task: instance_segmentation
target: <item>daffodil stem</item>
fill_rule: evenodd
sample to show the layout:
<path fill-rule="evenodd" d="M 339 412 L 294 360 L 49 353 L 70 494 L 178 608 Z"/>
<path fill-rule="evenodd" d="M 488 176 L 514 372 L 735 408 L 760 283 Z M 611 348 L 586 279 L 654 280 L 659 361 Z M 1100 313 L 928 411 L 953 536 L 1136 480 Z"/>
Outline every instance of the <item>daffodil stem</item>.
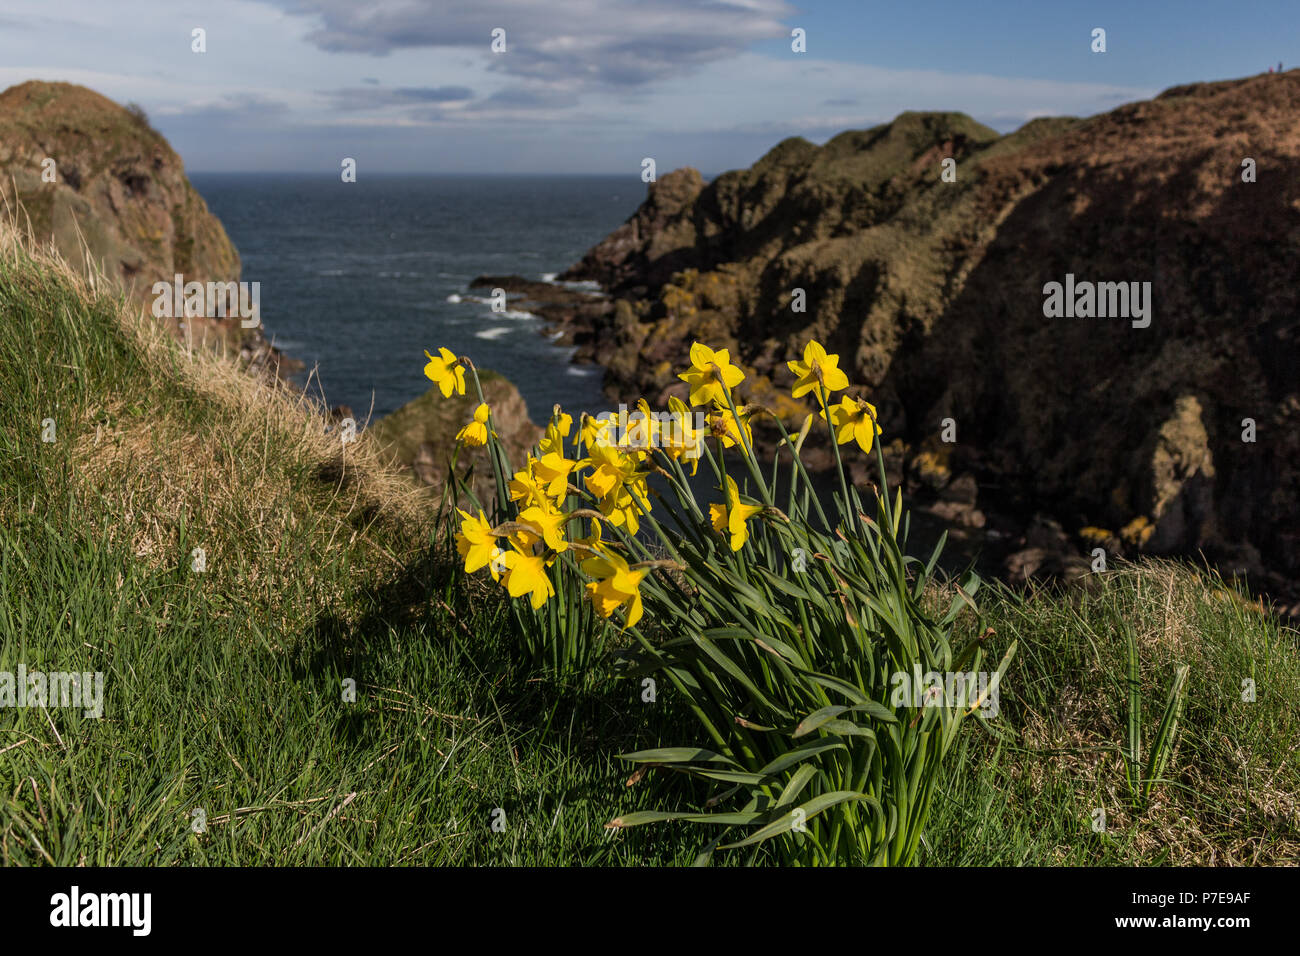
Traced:
<path fill-rule="evenodd" d="M 844 473 L 842 459 L 831 413 L 828 404 L 828 397 L 821 383 L 818 383 L 818 399 L 821 405 L 827 425 L 830 439 L 835 455 L 839 479 L 843 496 L 843 507 L 840 514 L 846 518 L 852 515 L 852 506 Z M 849 520 L 845 523 L 856 529 L 856 523 Z"/>
<path fill-rule="evenodd" d="M 489 457 L 492 463 L 497 500 L 501 515 L 505 514 L 508 508 L 508 500 L 506 496 L 506 482 L 503 469 L 504 453 L 496 432 L 494 416 L 489 405 L 488 422 Z M 472 361 L 465 359 L 473 378 L 476 392 L 480 404 L 487 406 L 476 369 Z"/>
<path fill-rule="evenodd" d="M 746 435 L 746 425 L 741 421 L 730 390 L 723 384 L 723 390 L 730 410 L 736 425 L 737 432 L 745 455 L 745 461 L 747 468 L 761 492 L 764 503 L 770 506 L 774 504 L 769 490 L 758 468 L 750 442 Z"/>
<path fill-rule="evenodd" d="M 790 448 L 793 462 L 809 487 L 812 488 L 812 482 L 791 439 L 787 430 L 779 417 L 773 416 L 785 440 L 785 444 Z M 818 496 L 814 493 L 811 499 L 824 525 L 830 531 L 831 525 L 823 510 Z M 795 490 L 794 484 L 792 480 L 792 502 Z"/>

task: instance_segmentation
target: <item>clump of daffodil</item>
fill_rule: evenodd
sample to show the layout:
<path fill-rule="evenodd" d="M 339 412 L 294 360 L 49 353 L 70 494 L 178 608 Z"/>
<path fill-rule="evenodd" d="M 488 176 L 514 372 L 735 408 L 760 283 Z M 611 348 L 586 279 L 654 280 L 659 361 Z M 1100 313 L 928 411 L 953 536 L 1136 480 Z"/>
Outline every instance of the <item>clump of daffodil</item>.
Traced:
<path fill-rule="evenodd" d="M 444 347 L 439 349 L 439 356 L 435 357 L 425 350 L 429 361 L 424 368 L 424 374 L 438 386 L 444 397 L 450 397 L 453 392 L 461 397 L 466 394 L 464 362 L 448 349 Z"/>
<path fill-rule="evenodd" d="M 726 500 L 724 504 L 713 503 L 709 505 L 710 515 L 714 529 L 730 535 L 730 546 L 733 551 L 739 551 L 747 540 L 749 532 L 747 522 L 752 517 L 763 510 L 763 506 L 742 503 L 739 499 L 739 493 L 735 482 L 730 476 L 726 476 Z"/>
<path fill-rule="evenodd" d="M 712 402 L 722 405 L 728 405 L 728 392 L 740 384 L 744 377 L 742 370 L 731 363 L 728 349 L 714 350 L 696 341 L 691 347 L 690 354 L 692 366 L 687 372 L 678 374 L 678 378 L 688 383 L 690 390 L 689 400 L 691 405 L 706 405 Z"/>
<path fill-rule="evenodd" d="M 489 435 L 489 429 L 488 425 L 490 410 L 488 405 L 481 403 L 477 407 L 473 415 L 473 419 L 460 430 L 455 437 L 456 441 L 461 442 L 472 447 L 481 447 L 487 444 Z"/>
<path fill-rule="evenodd" d="M 873 446 L 874 438 L 882 431 L 876 420 L 877 414 L 875 406 L 861 399 L 855 399 L 845 396 L 839 403 L 830 407 L 830 420 L 838 444 L 846 444 L 855 440 L 863 451 L 869 453 Z M 825 419 L 826 410 L 819 413 Z"/>
<path fill-rule="evenodd" d="M 499 579 L 499 560 L 504 551 L 497 545 L 497 536 L 492 533 L 492 528 L 481 510 L 476 517 L 460 509 L 456 509 L 463 519 L 461 529 L 456 539 L 457 550 L 465 562 L 465 572 L 472 573 L 486 566 L 490 568 L 494 579 Z"/>
<path fill-rule="evenodd" d="M 827 354 L 823 346 L 812 339 L 805 345 L 802 362 L 797 360 L 787 361 L 788 368 L 798 377 L 792 389 L 792 397 L 797 399 L 810 392 L 816 391 L 820 385 L 825 394 L 849 388 L 849 381 L 845 373 L 838 366 L 839 358 L 838 354 Z"/>
<path fill-rule="evenodd" d="M 648 568 L 630 568 L 626 560 L 612 550 L 602 549 L 599 554 L 584 561 L 581 566 L 585 574 L 597 579 L 584 585 L 596 611 L 602 618 L 608 618 L 617 608 L 624 607 L 626 612 L 625 627 L 633 626 L 640 620 L 643 610 L 640 584 L 648 572 Z"/>

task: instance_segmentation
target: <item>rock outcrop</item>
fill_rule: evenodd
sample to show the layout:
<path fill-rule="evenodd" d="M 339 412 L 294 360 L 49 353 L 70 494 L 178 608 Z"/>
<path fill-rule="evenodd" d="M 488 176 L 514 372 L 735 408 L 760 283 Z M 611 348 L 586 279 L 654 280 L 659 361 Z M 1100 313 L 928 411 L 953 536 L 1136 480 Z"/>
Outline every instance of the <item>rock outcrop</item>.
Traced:
<path fill-rule="evenodd" d="M 454 436 L 472 417 L 479 400 L 471 391 L 465 396 L 444 397 L 434 386 L 422 395 L 381 419 L 367 431 L 395 464 L 407 469 L 415 481 L 422 485 L 440 488 L 445 485 L 449 465 L 456 448 Z M 506 453 L 514 467 L 521 468 L 528 452 L 542 436 L 542 430 L 531 422 L 525 401 L 513 384 L 498 374 L 480 368 L 478 373 L 485 401 L 492 409 Z M 456 464 L 456 473 L 462 477 L 470 475 L 473 487 L 481 502 L 487 503 L 495 497 L 491 465 L 486 449 L 467 448 L 461 451 Z"/>
<path fill-rule="evenodd" d="M 731 348 L 747 368 L 759 398 L 793 421 L 801 412 L 780 401 L 791 380 L 784 364 L 810 336 L 825 342 L 880 409 L 886 436 L 899 436 L 910 477 L 921 455 L 942 463 L 932 493 L 963 474 L 978 479 L 980 508 L 1054 516 L 1082 548 L 1104 540 L 1131 552 L 1206 554 L 1252 572 L 1300 576 L 1300 71 L 1182 87 L 1086 120 L 1040 119 L 1005 137 L 959 114 L 904 114 L 881 128 L 843 133 L 819 147 L 797 138 L 782 142 L 750 169 L 728 173 L 706 185 L 693 169 L 662 176 L 634 215 L 561 278 L 597 280 L 611 295 L 603 311 L 573 316 L 569 334 L 606 367 L 610 390 L 661 400 L 682 390 L 674 377 L 695 338 Z M 1150 319 L 1045 316 L 1045 284 L 1079 282 L 1150 283 Z M 974 505 L 964 493 L 944 506 L 958 516 Z M 955 444 L 939 438 L 947 418 L 955 429 Z M 946 159 L 955 160 L 955 182 L 942 177 Z"/>
<path fill-rule="evenodd" d="M 182 161 L 137 107 L 125 108 L 91 90 L 71 84 L 31 81 L 0 92 L 0 200 L 21 230 L 29 229 L 39 243 L 52 243 L 66 261 L 78 269 L 92 265 L 107 278 L 119 284 L 133 303 L 148 310 L 154 301 L 153 284 L 181 274 L 186 282 L 232 282 L 240 279 L 240 258 L 221 224 L 186 177 Z M 243 329 L 238 319 L 191 318 L 186 329 L 192 341 L 207 340 L 243 354 L 250 363 L 274 370 L 284 359 L 267 345 L 260 329 Z M 183 333 L 179 318 L 167 319 L 178 336 Z"/>

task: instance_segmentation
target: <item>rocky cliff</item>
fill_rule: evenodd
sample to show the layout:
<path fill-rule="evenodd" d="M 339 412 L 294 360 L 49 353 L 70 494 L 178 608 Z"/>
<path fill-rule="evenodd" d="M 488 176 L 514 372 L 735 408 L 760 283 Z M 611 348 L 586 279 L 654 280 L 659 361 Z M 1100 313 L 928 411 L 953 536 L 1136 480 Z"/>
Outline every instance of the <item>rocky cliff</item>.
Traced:
<path fill-rule="evenodd" d="M 783 362 L 811 335 L 838 353 L 881 410 L 883 427 L 914 483 L 942 499 L 946 487 L 962 476 L 961 499 L 974 498 L 968 476 L 978 479 L 979 500 L 1026 516 L 1041 510 L 1083 548 L 1208 554 L 1237 569 L 1300 576 L 1300 71 L 1177 88 L 1086 120 L 1041 119 L 1004 138 L 960 114 L 904 114 L 885 126 L 840 134 L 819 148 L 801 139 L 784 140 L 750 169 L 728 173 L 707 184 L 690 168 L 660 178 L 635 214 L 561 278 L 597 280 L 612 295 L 608 307 L 557 316 L 585 355 L 607 365 L 610 390 L 660 398 L 681 390 L 673 375 L 695 338 L 732 349 L 748 367 L 759 397 L 793 420 L 800 412 L 779 397 L 791 380 Z M 1046 316 L 1045 285 L 1074 282 L 1150 283 L 1148 318 Z M 942 176 L 948 158 L 956 181 Z"/>
<path fill-rule="evenodd" d="M 368 432 L 392 462 L 406 471 L 419 484 L 440 491 L 446 483 L 449 463 L 456 452 L 455 434 L 472 419 L 478 401 L 471 388 L 466 396 L 443 397 L 438 388 L 434 387 L 380 420 Z M 515 468 L 522 467 L 529 451 L 542 436 L 542 430 L 532 424 L 524 398 L 509 380 L 493 372 L 479 369 L 479 377 L 484 399 L 492 409 L 507 456 Z M 468 478 L 481 502 L 490 502 L 496 497 L 491 462 L 486 449 L 465 446 L 458 454 L 456 472 L 461 478 Z"/>
<path fill-rule="evenodd" d="M 187 281 L 226 282 L 240 279 L 240 258 L 222 226 L 187 179 L 181 159 L 138 108 L 127 109 L 86 88 L 70 84 L 31 81 L 0 92 L 0 199 L 21 230 L 29 229 L 39 243 L 51 242 L 67 262 L 80 268 L 92 263 L 107 278 L 120 284 L 132 302 L 147 309 L 153 304 L 152 284 L 161 280 L 170 283 L 178 272 Z M 259 329 L 243 329 L 237 319 L 192 319 L 187 330 L 194 341 L 206 339 L 243 352 L 252 363 L 275 368 L 282 358 L 267 346 Z M 180 334 L 180 321 L 171 319 L 172 328 Z"/>

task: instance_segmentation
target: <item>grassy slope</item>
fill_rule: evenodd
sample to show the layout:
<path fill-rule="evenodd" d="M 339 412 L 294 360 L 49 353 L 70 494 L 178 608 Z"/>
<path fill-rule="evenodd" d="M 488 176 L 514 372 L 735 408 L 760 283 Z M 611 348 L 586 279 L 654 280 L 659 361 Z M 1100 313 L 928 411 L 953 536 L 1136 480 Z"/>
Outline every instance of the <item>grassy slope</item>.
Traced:
<path fill-rule="evenodd" d="M 105 671 L 105 717 L 95 721 L 72 709 L 0 709 L 0 863 L 170 864 L 687 863 L 701 841 L 687 826 L 613 833 L 601 828 L 615 813 L 698 798 L 675 781 L 653 778 L 629 791 L 617 751 L 695 739 L 669 698 L 647 707 L 623 684 L 596 674 L 579 688 L 536 677 L 510 663 L 510 633 L 496 596 L 462 580 L 430 543 L 437 505 L 383 467 L 365 435 L 343 455 L 317 411 L 266 389 L 207 354 L 190 357 L 105 298 L 93 299 L 58 264 L 32 258 L 0 231 L 0 669 Z M 1237 862 L 1294 860 L 1300 840 L 1295 803 L 1300 671 L 1295 635 L 1183 568 L 1149 566 L 1110 574 L 1089 592 L 1068 600 L 997 593 L 985 606 L 998 645 L 1018 637 L 1022 651 L 1002 691 L 1004 743 L 977 731 L 968 735 L 927 837 L 927 863 Z M 1184 736 L 1151 810 L 1135 819 L 1121 808 L 1122 769 L 1113 748 L 1122 735 L 1121 693 L 1108 682 L 1124 657 L 1112 623 L 1125 614 L 1139 632 L 1153 709 L 1176 660 L 1194 665 Z M 1112 830 L 1100 839 L 1087 828 L 1092 806 L 1108 806 Z M 1259 701 L 1241 705 L 1237 687 L 1248 674 L 1257 678 Z M 193 808 L 207 812 L 206 833 L 189 830 Z M 495 807 L 506 809 L 506 833 L 488 828 Z M 342 702 L 341 681 L 357 681 L 357 703 Z M 205 548 L 207 572 L 190 570 L 194 547 Z M 45 418 L 56 419 L 56 442 L 39 441 Z"/>

